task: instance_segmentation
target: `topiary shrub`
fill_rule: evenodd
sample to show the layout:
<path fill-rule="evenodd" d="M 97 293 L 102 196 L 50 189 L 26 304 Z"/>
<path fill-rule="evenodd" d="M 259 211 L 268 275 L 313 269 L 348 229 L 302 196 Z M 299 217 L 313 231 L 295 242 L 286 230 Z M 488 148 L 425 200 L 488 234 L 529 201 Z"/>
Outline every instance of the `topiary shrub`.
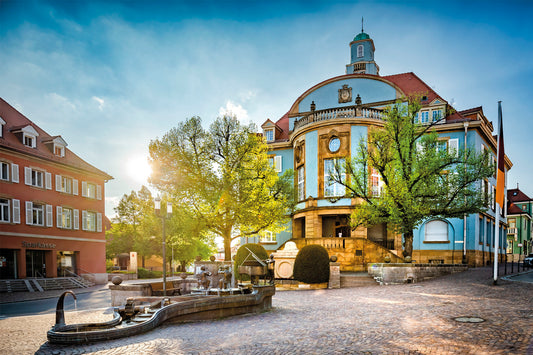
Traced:
<path fill-rule="evenodd" d="M 297 255 L 294 264 L 293 275 L 294 279 L 302 282 L 311 284 L 328 282 L 330 270 L 329 261 L 329 255 L 327 251 L 323 246 L 317 245 L 307 245 L 300 250 Z"/>
<path fill-rule="evenodd" d="M 242 264 L 249 254 L 249 251 L 245 248 L 247 248 L 251 251 L 258 257 L 262 260 L 268 259 L 268 254 L 264 247 L 258 244 L 253 243 L 249 243 L 243 245 L 239 247 L 235 256 L 234 265 L 234 272 L 236 280 L 241 280 L 241 276 L 238 272 L 238 266 Z M 249 275 L 244 274 L 246 275 L 242 275 L 242 281 L 250 281 Z M 255 260 L 252 255 L 246 260 Z"/>

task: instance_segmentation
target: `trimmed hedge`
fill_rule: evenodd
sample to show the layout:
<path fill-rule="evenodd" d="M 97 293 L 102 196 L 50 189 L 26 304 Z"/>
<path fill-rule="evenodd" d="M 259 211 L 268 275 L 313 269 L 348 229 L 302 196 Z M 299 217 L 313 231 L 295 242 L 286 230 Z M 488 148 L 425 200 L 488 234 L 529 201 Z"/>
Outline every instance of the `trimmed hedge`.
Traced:
<path fill-rule="evenodd" d="M 309 284 L 329 282 L 330 265 L 328 252 L 322 245 L 307 245 L 300 250 L 297 255 L 294 263 L 293 276 L 296 280 Z"/>
<path fill-rule="evenodd" d="M 253 243 L 249 243 L 243 245 L 239 247 L 235 256 L 234 265 L 234 274 L 236 280 L 240 280 L 240 275 L 238 272 L 238 266 L 241 265 L 246 258 L 249 254 L 249 251 L 245 248 L 247 248 L 251 251 L 258 257 L 262 260 L 266 260 L 269 257 L 267 252 L 263 246 L 258 244 Z M 249 275 L 243 275 L 242 281 L 250 281 Z M 252 255 L 248 260 L 255 260 Z"/>
<path fill-rule="evenodd" d="M 143 279 L 158 278 L 162 277 L 162 271 L 154 271 L 148 270 L 144 268 L 139 268 L 137 269 L 138 273 L 138 279 Z"/>

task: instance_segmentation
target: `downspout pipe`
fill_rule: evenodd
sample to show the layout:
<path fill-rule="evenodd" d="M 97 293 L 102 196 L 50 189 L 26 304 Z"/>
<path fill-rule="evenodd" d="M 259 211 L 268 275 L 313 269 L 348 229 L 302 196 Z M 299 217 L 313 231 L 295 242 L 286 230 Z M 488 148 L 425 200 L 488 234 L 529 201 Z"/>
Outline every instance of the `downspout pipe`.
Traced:
<path fill-rule="evenodd" d="M 467 215 L 465 212 L 463 219 L 463 254 L 462 263 L 465 264 L 467 263 L 466 251 L 467 229 Z M 465 170 L 465 174 L 467 169 L 466 164 L 466 159 L 467 139 L 467 135 L 469 123 L 466 120 L 464 123 L 464 139 L 465 161 L 464 166 Z M 466 201 L 466 196 L 465 198 L 465 203 Z"/>

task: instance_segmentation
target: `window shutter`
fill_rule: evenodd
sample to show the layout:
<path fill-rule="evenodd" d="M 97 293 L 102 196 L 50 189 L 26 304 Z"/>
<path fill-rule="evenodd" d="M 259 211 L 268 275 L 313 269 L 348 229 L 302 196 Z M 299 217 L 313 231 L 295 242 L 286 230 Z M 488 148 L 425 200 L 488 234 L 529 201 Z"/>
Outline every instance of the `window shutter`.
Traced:
<path fill-rule="evenodd" d="M 97 213 L 97 232 L 102 232 L 102 213 Z"/>
<path fill-rule="evenodd" d="M 452 156 L 457 156 L 458 154 L 459 143 L 458 139 L 449 139 L 448 142 L 448 150 L 449 154 L 454 155 Z"/>
<path fill-rule="evenodd" d="M 53 227 L 53 207 L 54 206 L 46 204 L 46 226 L 49 227 Z"/>
<path fill-rule="evenodd" d="M 82 195 L 83 197 L 87 197 L 87 183 L 86 181 L 82 181 Z"/>
<path fill-rule="evenodd" d="M 275 156 L 274 163 L 276 172 L 281 172 L 282 170 L 282 157 L 280 156 Z"/>
<path fill-rule="evenodd" d="M 61 206 L 57 206 L 56 209 L 56 220 L 57 228 L 62 228 L 62 208 Z"/>
<path fill-rule="evenodd" d="M 33 214 L 32 209 L 33 211 L 33 205 L 31 201 L 27 201 L 25 202 L 26 212 L 26 224 L 31 225 L 33 224 Z"/>
<path fill-rule="evenodd" d="M 77 179 L 73 179 L 72 182 L 72 192 L 74 195 L 78 195 L 78 181 Z"/>
<path fill-rule="evenodd" d="M 19 168 L 17 164 L 12 164 L 12 179 L 11 181 L 15 183 L 19 183 Z"/>
<path fill-rule="evenodd" d="M 56 191 L 60 192 L 62 190 L 61 187 L 61 182 L 62 178 L 61 175 L 56 175 L 55 182 L 56 187 Z"/>
<path fill-rule="evenodd" d="M 46 172 L 45 175 L 45 185 L 46 189 L 52 189 L 52 177 L 51 173 Z"/>
<path fill-rule="evenodd" d="M 16 199 L 14 199 L 12 200 L 13 208 L 13 215 L 12 222 L 18 224 L 20 223 L 20 201 Z"/>
<path fill-rule="evenodd" d="M 32 185 L 32 169 L 28 167 L 24 167 L 25 175 L 25 184 L 28 185 Z"/>
<path fill-rule="evenodd" d="M 79 211 L 78 209 L 74 209 L 73 212 L 73 226 L 75 230 L 78 230 L 79 228 Z"/>
<path fill-rule="evenodd" d="M 100 200 L 102 199 L 102 187 L 101 185 L 97 185 L 97 189 L 96 194 L 97 199 Z"/>
<path fill-rule="evenodd" d="M 82 211 L 82 230 L 87 230 L 87 211 L 83 210 Z"/>

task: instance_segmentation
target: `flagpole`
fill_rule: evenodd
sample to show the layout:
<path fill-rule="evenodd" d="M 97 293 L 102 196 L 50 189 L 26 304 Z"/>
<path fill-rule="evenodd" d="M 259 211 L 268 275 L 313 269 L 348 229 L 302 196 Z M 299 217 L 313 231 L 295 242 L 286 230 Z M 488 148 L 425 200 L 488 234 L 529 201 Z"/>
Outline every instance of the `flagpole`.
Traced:
<path fill-rule="evenodd" d="M 495 238 L 494 249 L 494 261 L 493 284 L 496 285 L 498 278 L 498 268 L 499 246 L 500 233 L 499 232 L 499 220 L 500 212 L 503 207 L 503 204 L 505 200 L 503 197 L 505 185 L 505 174 L 504 176 L 505 168 L 504 160 L 503 137 L 502 116 L 501 101 L 498 101 L 498 124 L 497 147 L 496 183 L 495 210 L 495 227 L 494 234 Z"/>

